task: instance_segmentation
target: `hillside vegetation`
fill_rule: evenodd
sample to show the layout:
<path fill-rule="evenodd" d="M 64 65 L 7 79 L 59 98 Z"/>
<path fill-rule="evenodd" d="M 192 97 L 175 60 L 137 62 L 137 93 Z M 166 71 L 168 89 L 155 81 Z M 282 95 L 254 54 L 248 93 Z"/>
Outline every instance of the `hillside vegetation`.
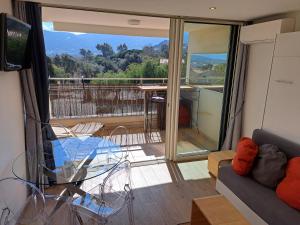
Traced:
<path fill-rule="evenodd" d="M 141 50 L 131 49 L 130 51 L 125 43 L 118 46 L 115 52 L 109 43 L 98 44 L 94 47 L 97 49 L 98 54 L 94 54 L 91 50 L 84 49 L 80 49 L 80 56 L 74 56 L 67 54 L 63 54 L 52 56 L 48 56 L 47 59 L 48 68 L 50 77 L 65 78 L 166 78 L 168 74 L 168 64 L 160 64 L 160 59 L 168 58 L 168 42 L 163 42 L 157 46 L 146 46 Z M 121 81 L 116 80 L 108 82 L 111 84 L 128 83 L 127 81 Z M 92 81 L 96 83 L 107 83 L 107 81 Z M 139 81 L 130 81 L 132 83 Z"/>

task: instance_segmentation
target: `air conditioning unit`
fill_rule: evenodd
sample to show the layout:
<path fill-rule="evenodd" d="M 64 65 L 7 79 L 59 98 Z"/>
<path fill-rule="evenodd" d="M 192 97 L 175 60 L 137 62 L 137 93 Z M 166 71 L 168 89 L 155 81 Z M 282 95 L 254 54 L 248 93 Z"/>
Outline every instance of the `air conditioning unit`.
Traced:
<path fill-rule="evenodd" d="M 295 23 L 294 19 L 290 18 L 285 18 L 287 19 L 281 19 L 267 22 L 259 23 L 242 27 L 241 30 L 240 37 L 240 41 L 245 44 L 251 44 L 269 42 L 274 42 L 277 34 L 283 33 L 292 32 L 294 31 Z"/>

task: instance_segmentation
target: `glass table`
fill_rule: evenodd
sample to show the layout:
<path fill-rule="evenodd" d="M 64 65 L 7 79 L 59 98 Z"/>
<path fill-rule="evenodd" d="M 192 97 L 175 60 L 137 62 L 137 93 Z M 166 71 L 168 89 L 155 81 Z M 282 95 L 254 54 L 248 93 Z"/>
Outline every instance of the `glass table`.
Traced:
<path fill-rule="evenodd" d="M 54 185 L 73 184 L 97 177 L 106 173 L 114 168 L 121 160 L 125 154 L 121 147 L 104 138 L 98 137 L 82 136 L 84 137 L 71 137 L 61 138 L 51 141 L 50 153 L 44 153 L 43 157 L 34 166 L 30 161 L 30 157 L 28 157 L 27 153 L 23 153 L 16 158 L 13 162 L 12 171 L 14 175 L 18 178 L 35 184 L 39 186 L 44 185 Z M 25 170 L 26 166 L 37 168 L 40 179 L 38 180 L 31 180 L 28 175 L 28 171 Z"/>
<path fill-rule="evenodd" d="M 55 195 L 51 194 L 52 198 L 58 199 L 55 206 L 48 215 L 53 216 L 57 210 L 64 205 L 68 198 L 77 195 L 84 197 L 87 196 L 87 192 L 83 189 L 81 184 L 85 181 L 94 178 L 108 175 L 109 171 L 113 170 L 123 158 L 125 153 L 122 148 L 106 139 L 99 137 L 82 136 L 80 137 L 68 137 L 60 138 L 52 141 L 46 146 L 50 146 L 43 155 L 42 156 L 34 166 L 33 161 L 28 153 L 24 153 L 18 156 L 13 162 L 12 170 L 14 175 L 18 178 L 37 185 L 45 194 L 49 196 L 47 192 L 49 187 L 51 188 L 59 186 L 58 191 L 55 191 Z M 39 175 L 39 179 L 31 179 L 28 175 L 28 169 L 36 170 Z"/>

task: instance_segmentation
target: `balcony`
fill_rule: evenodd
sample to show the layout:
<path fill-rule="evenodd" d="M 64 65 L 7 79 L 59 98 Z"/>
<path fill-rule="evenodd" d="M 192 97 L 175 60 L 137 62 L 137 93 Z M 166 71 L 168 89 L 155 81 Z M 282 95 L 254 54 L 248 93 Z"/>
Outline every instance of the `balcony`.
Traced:
<path fill-rule="evenodd" d="M 72 127 L 79 123 L 96 122 L 100 122 L 105 126 L 97 131 L 95 135 L 104 137 L 108 137 L 113 128 L 120 125 L 126 126 L 129 130 L 129 134 L 130 156 L 132 161 L 136 162 L 160 159 L 164 157 L 165 151 L 165 130 L 157 127 L 158 112 L 156 103 L 148 110 L 148 115 L 151 115 L 152 121 L 152 129 L 145 132 L 144 123 L 145 92 L 138 87 L 144 85 L 160 86 L 167 85 L 167 78 L 123 78 L 96 78 L 92 79 L 70 78 L 50 78 L 50 85 L 49 89 L 50 101 L 51 122 L 55 123 L 58 122 L 68 127 Z M 182 154 L 199 147 L 204 150 L 209 150 L 216 149 L 218 130 L 217 117 L 220 116 L 221 110 L 215 108 L 214 104 L 222 101 L 222 86 L 207 86 L 195 85 L 186 91 L 182 91 L 181 96 L 180 105 L 188 105 L 190 116 L 188 124 L 179 124 L 178 141 L 178 153 Z"/>

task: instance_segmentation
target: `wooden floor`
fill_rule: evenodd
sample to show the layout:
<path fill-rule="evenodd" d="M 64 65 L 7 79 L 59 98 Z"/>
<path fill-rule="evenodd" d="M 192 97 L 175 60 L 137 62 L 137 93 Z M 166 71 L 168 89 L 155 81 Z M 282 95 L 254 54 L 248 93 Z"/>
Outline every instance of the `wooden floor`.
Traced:
<path fill-rule="evenodd" d="M 207 160 L 193 162 L 181 163 L 163 162 L 165 163 L 157 163 L 150 165 L 134 166 L 132 169 L 132 182 L 134 199 L 133 204 L 135 225 L 175 225 L 189 222 L 191 213 L 192 199 L 195 198 L 216 195 L 215 184 L 215 180 L 210 177 L 207 168 Z M 127 208 L 125 207 L 120 212 L 109 219 L 108 225 L 129 225 L 128 219 Z M 65 211 L 59 212 L 65 216 L 56 216 L 57 224 L 74 225 L 79 225 L 78 222 L 68 222 L 66 208 Z M 83 183 L 81 188 L 85 190 L 90 186 L 96 185 L 97 179 Z M 63 224 L 62 219 L 66 221 Z"/>
<path fill-rule="evenodd" d="M 215 190 L 215 180 L 211 178 L 207 170 L 207 160 L 202 161 L 174 164 L 176 163 L 158 163 L 151 165 L 140 166 L 132 168 L 132 177 L 134 200 L 134 216 L 136 225 L 176 225 L 182 223 L 190 222 L 190 217 L 192 201 L 192 198 L 209 196 L 218 194 Z M 118 214 L 111 218 L 108 224 L 113 225 L 127 225 L 128 223 L 127 209 L 126 208 Z"/>
<path fill-rule="evenodd" d="M 129 131 L 129 139 L 128 141 L 130 154 L 129 159 L 133 162 L 146 161 L 159 159 L 164 157 L 165 153 L 165 131 L 162 131 L 153 129 L 151 132 L 145 133 L 143 127 L 135 125 L 131 127 L 128 123 L 127 127 Z M 217 143 L 211 140 L 204 135 L 200 132 L 194 129 L 190 128 L 179 128 L 178 133 L 178 149 L 177 153 L 181 154 L 186 153 L 195 152 L 199 152 L 203 154 L 207 154 L 209 150 L 215 150 L 217 147 Z M 106 127 L 98 131 L 95 135 L 103 137 L 108 137 L 110 133 L 114 127 L 106 126 Z"/>

